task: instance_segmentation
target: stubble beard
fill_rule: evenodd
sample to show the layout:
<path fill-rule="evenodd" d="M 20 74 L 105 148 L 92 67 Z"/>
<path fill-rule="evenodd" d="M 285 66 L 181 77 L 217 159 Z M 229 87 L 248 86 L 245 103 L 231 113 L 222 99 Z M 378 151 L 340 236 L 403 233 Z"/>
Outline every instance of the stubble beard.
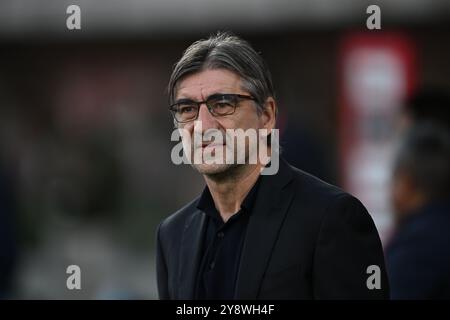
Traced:
<path fill-rule="evenodd" d="M 191 164 L 194 169 L 201 174 L 209 178 L 218 182 L 233 179 L 239 175 L 241 171 L 246 170 L 244 169 L 248 164 L 248 155 L 246 154 L 244 155 L 245 159 L 245 163 L 236 163 L 236 161 L 228 161 L 230 163 L 227 163 L 227 158 L 231 156 L 235 159 L 237 159 L 237 151 L 233 152 L 225 145 L 223 152 L 223 159 L 222 163 L 196 163 L 192 162 Z"/>

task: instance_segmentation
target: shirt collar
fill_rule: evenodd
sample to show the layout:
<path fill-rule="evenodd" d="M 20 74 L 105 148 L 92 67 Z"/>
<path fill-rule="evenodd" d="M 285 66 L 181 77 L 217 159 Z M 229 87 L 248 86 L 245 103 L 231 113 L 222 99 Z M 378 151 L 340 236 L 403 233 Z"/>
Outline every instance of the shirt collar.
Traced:
<path fill-rule="evenodd" d="M 197 208 L 202 211 L 206 213 L 206 214 L 215 218 L 220 218 L 220 214 L 216 208 L 211 194 L 207 185 L 205 187 L 197 203 Z M 242 202 L 241 207 L 243 210 L 250 213 L 252 211 L 254 203 L 256 198 L 258 187 L 260 182 L 261 176 L 259 176 L 257 180 Z"/>

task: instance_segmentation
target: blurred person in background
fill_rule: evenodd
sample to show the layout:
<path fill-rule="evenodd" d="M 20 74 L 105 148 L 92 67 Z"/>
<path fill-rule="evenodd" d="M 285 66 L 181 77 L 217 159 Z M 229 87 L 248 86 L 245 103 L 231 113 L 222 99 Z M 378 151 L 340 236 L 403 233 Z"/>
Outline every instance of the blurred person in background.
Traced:
<path fill-rule="evenodd" d="M 406 120 L 406 127 L 419 122 L 432 122 L 450 129 L 450 94 L 443 88 L 436 86 L 425 86 L 419 90 L 408 99 L 405 104 L 404 113 Z"/>
<path fill-rule="evenodd" d="M 394 166 L 392 189 L 392 199 L 394 211 L 395 231 L 386 248 L 386 260 L 391 290 L 391 299 L 450 299 L 450 136 L 448 128 L 428 119 L 428 121 L 414 123 L 407 131 L 400 147 Z"/>
<path fill-rule="evenodd" d="M 160 299 L 384 299 L 390 296 L 380 238 L 371 217 L 359 200 L 340 189 L 288 164 L 285 160 L 279 159 L 279 171 L 272 175 L 261 175 L 264 163 L 227 164 L 192 164 L 205 179 L 206 185 L 201 195 L 162 222 L 157 229 L 157 280 Z M 220 33 L 207 39 L 195 42 L 188 48 L 175 66 L 169 84 L 170 109 L 177 127 L 185 130 L 192 136 L 210 130 L 218 130 L 224 134 L 225 129 L 274 129 L 277 110 L 271 76 L 262 58 L 245 40 L 227 33 Z M 374 286 L 368 285 L 371 275 L 367 270 L 376 267 Z M 200 147 L 202 152 L 216 142 L 202 140 Z M 195 132 L 194 120 L 202 123 L 202 132 Z M 188 181 L 184 188 L 190 188 Z M 218 147 L 225 149 L 225 144 Z"/>

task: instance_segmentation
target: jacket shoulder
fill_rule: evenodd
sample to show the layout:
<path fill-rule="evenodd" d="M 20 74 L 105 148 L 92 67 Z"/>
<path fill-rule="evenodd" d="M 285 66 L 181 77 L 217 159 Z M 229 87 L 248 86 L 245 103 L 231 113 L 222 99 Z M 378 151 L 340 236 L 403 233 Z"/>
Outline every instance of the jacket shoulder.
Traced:
<path fill-rule="evenodd" d="M 158 228 L 160 233 L 162 234 L 174 232 L 181 232 L 184 228 L 189 218 L 192 214 L 198 210 L 196 207 L 198 200 L 201 196 L 198 196 L 187 204 L 175 212 L 170 215 L 161 222 Z"/>
<path fill-rule="evenodd" d="M 311 174 L 292 166 L 289 167 L 292 169 L 294 179 L 297 183 L 299 191 L 304 192 L 308 194 L 314 195 L 315 198 L 321 198 L 325 200 L 327 198 L 333 198 L 343 196 L 352 196 L 340 188 L 334 185 L 324 181 L 317 177 Z"/>
<path fill-rule="evenodd" d="M 331 214 L 340 214 L 344 208 L 353 208 L 364 215 L 368 215 L 367 210 L 360 200 L 351 194 L 345 191 L 339 187 L 324 181 L 317 177 L 297 168 L 291 166 L 296 186 L 295 192 L 297 196 L 296 198 L 302 203 L 302 205 L 312 210 L 307 210 L 320 220 L 326 215 Z"/>

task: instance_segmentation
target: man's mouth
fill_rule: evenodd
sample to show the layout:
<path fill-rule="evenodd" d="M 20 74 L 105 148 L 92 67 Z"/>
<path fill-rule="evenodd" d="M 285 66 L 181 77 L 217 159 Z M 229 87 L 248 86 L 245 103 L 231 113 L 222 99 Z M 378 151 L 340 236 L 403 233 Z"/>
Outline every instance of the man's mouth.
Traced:
<path fill-rule="evenodd" d="M 208 147 L 209 148 L 211 148 L 218 147 L 226 145 L 222 143 L 216 143 L 204 142 L 203 144 L 202 142 L 201 148 L 204 149 Z"/>

